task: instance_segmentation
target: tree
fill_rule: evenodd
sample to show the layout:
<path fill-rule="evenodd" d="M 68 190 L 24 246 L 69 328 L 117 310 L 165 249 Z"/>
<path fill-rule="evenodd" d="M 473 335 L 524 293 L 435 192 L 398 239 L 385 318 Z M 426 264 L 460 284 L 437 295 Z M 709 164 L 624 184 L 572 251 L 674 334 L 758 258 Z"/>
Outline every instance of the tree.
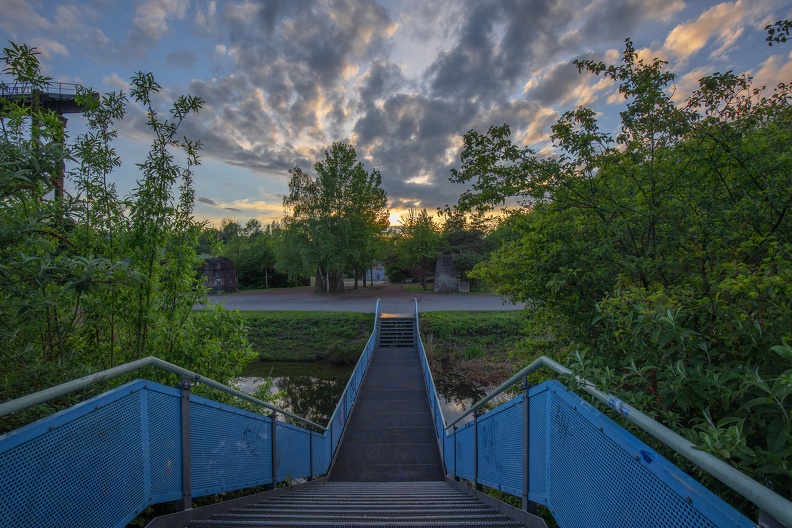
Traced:
<path fill-rule="evenodd" d="M 468 273 L 479 263 L 485 260 L 490 252 L 494 248 L 493 241 L 487 238 L 490 222 L 482 212 L 473 215 L 469 221 L 465 214 L 458 210 L 444 212 L 446 220 L 443 226 L 441 252 L 452 256 L 455 270 L 459 273 L 462 281 L 469 281 Z"/>
<path fill-rule="evenodd" d="M 462 209 L 495 207 L 511 196 L 519 197 L 524 209 L 515 226 L 519 234 L 476 267 L 473 274 L 497 285 L 500 292 L 530 303 L 535 342 L 551 341 L 579 374 L 625 396 L 695 442 L 781 490 L 792 490 L 792 438 L 789 412 L 783 411 L 785 397 L 792 392 L 792 304 L 792 226 L 789 213 L 792 202 L 792 125 L 792 87 L 783 83 L 769 93 L 752 86 L 751 78 L 726 71 L 701 78 L 698 89 L 682 105 L 673 102 L 670 89 L 675 78 L 662 60 L 641 61 L 628 39 L 620 65 L 578 61 L 578 69 L 614 80 L 626 102 L 618 135 L 601 131 L 594 111 L 583 107 L 565 113 L 551 130 L 558 157 L 544 158 L 511 142 L 508 125 L 466 134 L 461 169 L 452 173 L 452 180 L 473 185 L 460 199 Z"/>
<path fill-rule="evenodd" d="M 130 196 L 120 199 L 108 177 L 121 162 L 111 145 L 116 135 L 114 124 L 124 116 L 128 102 L 125 94 L 107 94 L 97 101 L 90 90 L 81 90 L 77 99 L 84 106 L 89 130 L 70 144 L 59 116 L 30 101 L 0 98 L 0 193 L 0 266 L 5 278 L 0 293 L 0 336 L 4 344 L 0 369 L 0 398 L 7 399 L 147 355 L 154 355 L 220 380 L 231 380 L 252 357 L 241 318 L 220 308 L 193 312 L 193 306 L 206 298 L 195 271 L 198 261 L 195 250 L 200 225 L 192 217 L 192 172 L 198 163 L 199 143 L 175 137 L 184 119 L 201 108 L 201 100 L 188 96 L 179 97 L 163 120 L 151 102 L 159 87 L 150 74 L 138 73 L 132 80 L 131 99 L 145 109 L 153 139 L 149 156 L 138 165 L 142 175 Z M 36 50 L 13 44 L 2 51 L 3 72 L 11 83 L 25 83 L 45 89 L 48 79 L 40 74 Z M 55 193 L 64 159 L 72 161 L 68 176 L 80 195 L 76 197 Z M 173 152 L 181 154 L 185 167 L 178 164 Z"/>
<path fill-rule="evenodd" d="M 419 211 L 410 208 L 407 213 L 400 218 L 400 224 L 396 229 L 396 234 L 388 265 L 387 272 L 391 280 L 396 280 L 401 276 L 413 278 L 414 270 L 418 270 L 423 289 L 427 289 L 427 271 L 434 267 L 441 245 L 441 239 L 439 227 L 425 209 Z"/>
<path fill-rule="evenodd" d="M 343 277 L 345 270 L 352 270 L 357 277 L 360 271 L 369 267 L 383 249 L 381 241 L 388 224 L 387 196 L 381 186 L 381 174 L 375 169 L 368 173 L 357 159 L 355 150 L 351 145 L 334 142 L 330 149 L 325 151 L 325 160 L 315 163 L 316 177 L 312 177 L 296 167 L 290 171 L 289 195 L 284 198 L 284 205 L 290 213 L 283 221 L 287 231 L 282 240 L 279 268 L 294 276 L 310 273 L 315 270 L 317 279 L 317 291 L 343 291 Z"/>

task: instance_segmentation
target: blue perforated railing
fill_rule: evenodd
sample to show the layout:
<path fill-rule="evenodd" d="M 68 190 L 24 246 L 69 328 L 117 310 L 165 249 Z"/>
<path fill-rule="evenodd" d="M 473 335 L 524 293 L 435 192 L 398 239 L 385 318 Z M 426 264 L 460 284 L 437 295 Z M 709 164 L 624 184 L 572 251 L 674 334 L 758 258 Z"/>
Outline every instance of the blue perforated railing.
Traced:
<path fill-rule="evenodd" d="M 188 508 L 191 498 L 257 486 L 270 485 L 289 479 L 311 478 L 327 474 L 376 343 L 379 330 L 379 304 L 377 300 L 374 329 L 326 428 L 181 368 L 151 358 L 71 382 L 21 399 L 0 404 L 0 416 L 144 366 L 156 366 L 182 376 L 182 387 L 173 388 L 146 380 L 134 381 L 0 437 L 0 491 L 4 501 L 0 513 L 0 527 L 30 528 L 57 524 L 61 527 L 124 527 L 149 505 L 180 500 Z M 197 381 L 265 406 L 274 413 L 265 416 L 191 394 L 188 387 Z M 308 426 L 303 428 L 277 419 L 285 415 Z"/>
<path fill-rule="evenodd" d="M 561 527 L 621 526 L 714 527 L 754 527 L 758 524 L 744 516 L 558 381 L 549 381 L 535 387 L 528 387 L 527 375 L 544 366 L 561 374 L 572 374 L 569 370 L 548 358 L 540 358 L 485 397 L 452 423 L 445 421 L 419 331 L 418 347 L 438 439 L 447 475 L 469 481 L 478 488 L 486 486 L 523 499 L 523 507 L 528 508 L 532 503 L 546 506 Z M 696 449 L 691 443 L 612 395 L 603 393 L 587 380 L 576 379 L 582 389 L 606 404 L 747 498 L 778 522 L 792 528 L 792 503 L 707 453 Z M 513 385 L 521 387 L 521 394 L 484 413 L 485 405 Z M 416 301 L 415 315 L 418 326 L 418 307 Z"/>

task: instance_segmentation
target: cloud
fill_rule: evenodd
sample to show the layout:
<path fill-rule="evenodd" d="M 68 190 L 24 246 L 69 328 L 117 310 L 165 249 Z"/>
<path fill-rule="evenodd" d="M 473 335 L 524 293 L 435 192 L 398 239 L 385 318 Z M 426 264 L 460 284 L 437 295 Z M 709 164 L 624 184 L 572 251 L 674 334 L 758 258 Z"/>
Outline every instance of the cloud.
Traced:
<path fill-rule="evenodd" d="M 769 88 L 774 88 L 780 83 L 789 83 L 792 78 L 792 51 L 787 54 L 782 54 L 774 55 L 770 57 L 762 63 L 760 68 L 754 75 L 754 86 L 766 86 Z"/>
<path fill-rule="evenodd" d="M 747 2 L 743 0 L 720 3 L 705 11 L 694 20 L 677 25 L 668 35 L 663 46 L 682 61 L 687 60 L 713 41 L 717 47 L 710 54 L 711 58 L 721 58 L 736 45 L 746 26 L 754 26 L 757 20 L 766 15 L 766 11 L 762 8 L 761 3 Z"/>
<path fill-rule="evenodd" d="M 197 61 L 197 56 L 192 50 L 176 50 L 166 55 L 165 59 L 167 64 L 180 67 L 189 68 L 195 65 Z"/>
<path fill-rule="evenodd" d="M 52 27 L 52 23 L 34 9 L 34 4 L 26 0 L 0 0 L 0 12 L 2 12 L 0 19 L 0 28 L 8 34 L 12 40 L 16 39 L 20 32 L 34 30 L 45 30 Z"/>
<path fill-rule="evenodd" d="M 199 202 L 210 205 L 215 206 L 219 206 L 219 204 L 213 200 L 212 200 L 208 198 L 201 197 L 197 198 L 197 202 Z"/>
<path fill-rule="evenodd" d="M 61 43 L 45 37 L 32 39 L 29 44 L 41 53 L 42 58 L 50 60 L 54 58 L 54 55 L 66 56 L 70 55 L 68 49 Z"/>
<path fill-rule="evenodd" d="M 116 72 L 106 76 L 102 78 L 102 83 L 116 91 L 120 91 L 129 92 L 129 82 L 121 78 Z"/>
<path fill-rule="evenodd" d="M 139 5 L 136 10 L 136 14 L 133 20 L 133 24 L 150 38 L 157 39 L 165 35 L 169 30 L 168 21 L 172 18 L 181 19 L 185 18 L 188 5 L 188 0 L 146 0 L 143 4 Z"/>

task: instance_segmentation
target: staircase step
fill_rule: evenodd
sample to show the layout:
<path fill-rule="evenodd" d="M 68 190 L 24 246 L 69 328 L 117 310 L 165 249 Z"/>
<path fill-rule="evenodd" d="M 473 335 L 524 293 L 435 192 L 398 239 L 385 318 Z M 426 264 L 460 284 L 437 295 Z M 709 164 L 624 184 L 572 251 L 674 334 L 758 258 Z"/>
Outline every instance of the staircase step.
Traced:
<path fill-rule="evenodd" d="M 384 482 L 359 483 L 329 482 L 325 484 L 308 488 L 298 488 L 285 494 L 242 508 L 237 508 L 208 520 L 195 520 L 188 523 L 187 528 L 237 528 L 269 526 L 300 527 L 371 526 L 400 527 L 404 526 L 457 528 L 470 526 L 515 528 L 521 525 L 443 481 L 402 483 Z"/>

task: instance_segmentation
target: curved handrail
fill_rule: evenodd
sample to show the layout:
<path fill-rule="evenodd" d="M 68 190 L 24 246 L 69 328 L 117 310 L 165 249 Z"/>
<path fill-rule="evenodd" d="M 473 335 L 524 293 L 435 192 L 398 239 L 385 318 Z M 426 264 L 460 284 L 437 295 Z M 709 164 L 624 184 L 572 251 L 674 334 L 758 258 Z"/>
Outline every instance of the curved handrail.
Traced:
<path fill-rule="evenodd" d="M 67 394 L 71 392 L 151 366 L 182 376 L 253 403 L 277 413 L 312 426 L 324 432 L 328 429 L 312 421 L 260 400 L 248 394 L 196 373 L 182 368 L 155 357 L 150 356 L 145 358 L 128 363 L 49 388 L 41 391 L 0 404 L 0 417 L 13 413 Z"/>
<path fill-rule="evenodd" d="M 574 375 L 572 371 L 559 363 L 545 356 L 541 356 L 484 397 L 453 422 L 444 427 L 446 431 L 477 410 L 510 387 L 524 380 L 530 374 L 543 367 L 547 367 L 559 374 L 572 376 L 583 390 L 599 401 L 611 407 L 631 422 L 683 456 L 787 526 L 792 527 L 792 503 L 711 454 L 701 450 L 688 440 L 611 394 L 599 391 L 592 382 Z"/>

